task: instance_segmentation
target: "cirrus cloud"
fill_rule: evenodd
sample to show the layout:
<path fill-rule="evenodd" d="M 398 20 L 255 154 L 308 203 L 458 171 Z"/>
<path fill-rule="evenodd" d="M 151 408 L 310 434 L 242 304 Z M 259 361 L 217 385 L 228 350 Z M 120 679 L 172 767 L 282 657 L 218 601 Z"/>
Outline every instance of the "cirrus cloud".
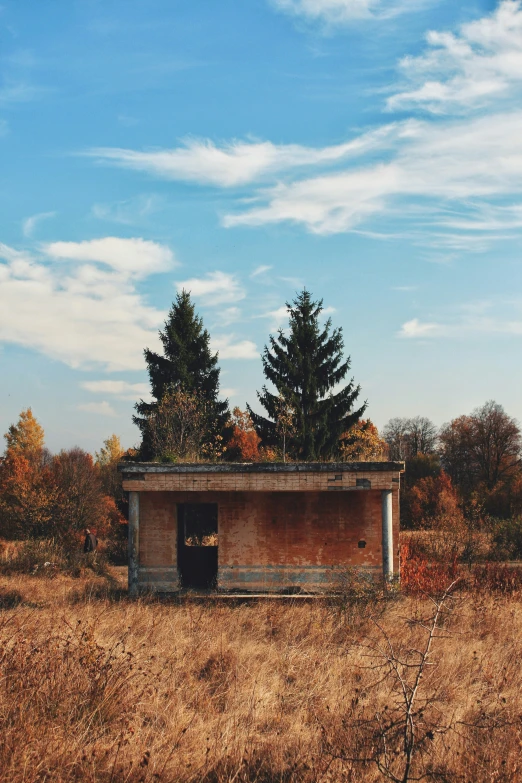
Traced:
<path fill-rule="evenodd" d="M 488 104 L 491 100 L 509 96 L 510 89 L 522 87 L 522 3 L 518 0 L 503 0 L 491 15 L 461 26 L 458 33 L 431 31 L 427 34 L 428 51 L 417 57 L 405 57 L 400 63 L 400 68 L 411 87 L 389 97 L 386 104 L 388 110 L 419 108 L 436 113 L 456 112 L 460 113 Z"/>

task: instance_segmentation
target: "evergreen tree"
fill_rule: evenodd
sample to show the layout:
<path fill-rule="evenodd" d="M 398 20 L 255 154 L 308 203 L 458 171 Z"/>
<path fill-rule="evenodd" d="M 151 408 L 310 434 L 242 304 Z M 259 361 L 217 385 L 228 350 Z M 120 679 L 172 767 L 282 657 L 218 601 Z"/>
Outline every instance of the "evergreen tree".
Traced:
<path fill-rule="evenodd" d="M 314 302 L 305 288 L 291 304 L 287 304 L 289 315 L 289 335 L 280 330 L 276 337 L 270 336 L 270 345 L 265 347 L 262 359 L 265 376 L 274 386 L 278 394 L 272 394 L 265 385 L 257 397 L 270 418 L 255 414 L 249 407 L 249 412 L 264 445 L 276 445 L 280 439 L 278 423 L 282 409 L 292 412 L 293 426 L 288 430 L 287 449 L 294 457 L 308 461 L 331 459 L 339 455 L 339 439 L 360 419 L 368 403 L 353 411 L 353 407 L 360 393 L 360 386 L 354 386 L 353 379 L 335 395 L 331 390 L 344 379 L 350 367 L 350 357 L 343 361 L 344 342 L 341 328 L 331 330 L 331 318 L 320 328 L 319 319 L 323 306 L 322 300 Z"/>
<path fill-rule="evenodd" d="M 150 403 L 140 400 L 135 407 L 138 414 L 134 419 L 142 434 L 142 442 L 139 455 L 140 459 L 150 459 L 154 456 L 148 426 L 148 418 L 156 412 L 165 395 L 177 391 L 198 395 L 205 407 L 209 423 L 219 432 L 224 432 L 229 417 L 228 400 L 222 401 L 218 400 L 220 368 L 217 366 L 218 356 L 210 351 L 210 335 L 203 325 L 202 319 L 196 314 L 189 292 L 183 291 L 178 294 L 165 323 L 164 330 L 160 330 L 159 334 L 163 349 L 163 356 L 148 349 L 144 351 L 154 401 Z"/>

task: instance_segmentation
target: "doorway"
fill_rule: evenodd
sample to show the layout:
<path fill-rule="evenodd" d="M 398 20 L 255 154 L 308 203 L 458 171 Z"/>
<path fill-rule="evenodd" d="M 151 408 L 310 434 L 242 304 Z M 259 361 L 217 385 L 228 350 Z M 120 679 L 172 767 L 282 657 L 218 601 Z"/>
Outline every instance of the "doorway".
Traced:
<path fill-rule="evenodd" d="M 217 583 L 218 555 L 218 505 L 210 503 L 186 503 L 177 505 L 178 531 L 178 567 L 182 588 L 195 589 L 211 589 L 216 587 Z"/>

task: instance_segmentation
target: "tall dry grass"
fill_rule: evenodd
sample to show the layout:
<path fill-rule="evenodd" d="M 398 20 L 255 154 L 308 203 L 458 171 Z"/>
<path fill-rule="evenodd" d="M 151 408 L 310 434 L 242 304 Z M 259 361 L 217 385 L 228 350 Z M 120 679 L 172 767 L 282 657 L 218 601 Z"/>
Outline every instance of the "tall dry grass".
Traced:
<path fill-rule="evenodd" d="M 42 781 L 109 783 L 168 781 L 216 783 L 295 781 L 372 781 L 403 778 L 401 677 L 410 688 L 434 606 L 427 598 L 400 598 L 390 601 L 296 603 L 271 601 L 250 604 L 200 603 L 160 603 L 146 598 L 132 603 L 102 580 L 44 579 L 15 576 L 0 578 L 0 780 L 15 783 Z M 426 774 L 431 781 L 518 781 L 522 779 L 522 602 L 519 595 L 502 596 L 459 594 L 446 604 L 416 696 L 414 721 L 416 752 L 412 774 Z"/>

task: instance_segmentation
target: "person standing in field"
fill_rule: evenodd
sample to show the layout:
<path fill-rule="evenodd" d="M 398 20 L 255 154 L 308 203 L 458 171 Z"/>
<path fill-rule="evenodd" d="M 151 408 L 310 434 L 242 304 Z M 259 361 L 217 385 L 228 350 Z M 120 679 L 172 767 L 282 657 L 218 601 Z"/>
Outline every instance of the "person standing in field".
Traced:
<path fill-rule="evenodd" d="M 87 528 L 84 531 L 85 537 L 83 550 L 85 554 L 92 553 L 96 552 L 98 544 L 98 541 L 95 535 Z"/>

